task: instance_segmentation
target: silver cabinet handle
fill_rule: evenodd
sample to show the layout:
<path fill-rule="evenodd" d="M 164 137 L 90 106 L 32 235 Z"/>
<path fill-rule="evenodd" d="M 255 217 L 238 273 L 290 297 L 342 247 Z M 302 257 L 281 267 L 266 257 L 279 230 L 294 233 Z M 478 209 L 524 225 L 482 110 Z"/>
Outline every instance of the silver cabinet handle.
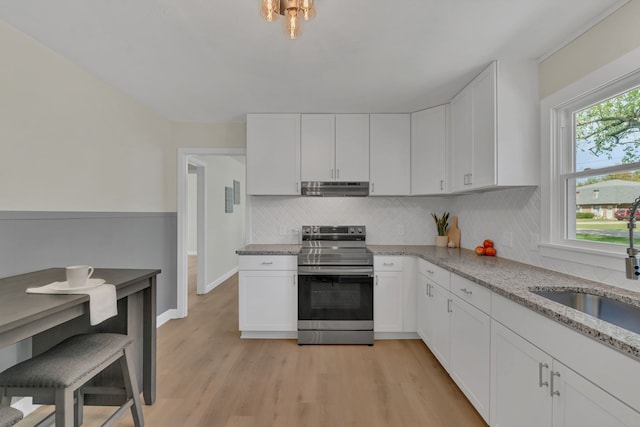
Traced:
<path fill-rule="evenodd" d="M 425 283 L 425 295 L 428 296 L 429 296 L 429 284 L 427 283 Z"/>
<path fill-rule="evenodd" d="M 299 184 L 300 183 L 296 182 L 296 190 L 295 190 L 297 194 L 299 191 Z"/>
<path fill-rule="evenodd" d="M 547 368 L 550 366 L 546 363 L 539 362 L 539 387 L 541 388 L 545 386 L 549 386 L 549 382 L 545 381 L 544 383 L 543 380 L 543 369 Z"/>
<path fill-rule="evenodd" d="M 432 270 L 426 270 L 426 272 L 432 275 L 436 272 Z"/>
<path fill-rule="evenodd" d="M 440 190 L 443 191 L 444 189 L 444 180 L 440 180 Z"/>
<path fill-rule="evenodd" d="M 340 179 L 339 169 L 336 169 L 336 179 Z"/>
<path fill-rule="evenodd" d="M 433 297 L 432 290 L 432 286 L 431 284 L 427 284 L 428 292 L 428 294 L 426 294 L 430 297 Z"/>
<path fill-rule="evenodd" d="M 297 286 L 296 285 L 296 280 L 297 276 L 295 275 L 294 274 L 292 278 L 293 280 L 293 287 Z"/>
<path fill-rule="evenodd" d="M 560 391 L 556 390 L 554 390 L 554 377 L 556 376 L 560 377 L 560 372 L 554 371 L 552 369 L 550 377 L 550 396 L 554 397 L 552 396 L 556 395 L 558 396 L 560 395 Z"/>
<path fill-rule="evenodd" d="M 396 264 L 393 262 L 384 262 L 383 265 L 386 266 L 392 266 Z"/>
<path fill-rule="evenodd" d="M 460 290 L 464 293 L 468 295 L 472 295 L 472 291 L 467 289 L 468 288 L 463 288 Z"/>
<path fill-rule="evenodd" d="M 371 193 L 374 193 L 375 192 L 374 187 L 375 189 L 374 185 L 376 184 L 372 183 L 371 184 Z"/>
<path fill-rule="evenodd" d="M 330 169 L 331 179 L 334 179 L 335 178 L 334 169 L 332 169 L 334 168 Z"/>
<path fill-rule="evenodd" d="M 378 286 L 379 282 L 379 278 L 376 274 L 375 278 L 376 286 Z"/>
<path fill-rule="evenodd" d="M 449 299 L 447 301 L 447 312 L 452 312 L 451 305 L 452 301 L 453 300 Z"/>
<path fill-rule="evenodd" d="M 269 261 L 269 262 L 264 261 L 260 264 L 265 265 L 272 265 L 273 263 L 273 261 Z"/>

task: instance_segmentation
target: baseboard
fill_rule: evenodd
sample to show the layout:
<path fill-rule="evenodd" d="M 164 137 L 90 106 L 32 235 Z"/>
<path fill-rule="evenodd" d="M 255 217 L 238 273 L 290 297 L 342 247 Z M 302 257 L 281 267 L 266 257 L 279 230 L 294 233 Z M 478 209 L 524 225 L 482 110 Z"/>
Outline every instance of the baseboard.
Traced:
<path fill-rule="evenodd" d="M 156 324 L 158 328 L 168 321 L 174 319 L 180 318 L 179 314 L 177 309 L 170 309 L 157 316 Z"/>
<path fill-rule="evenodd" d="M 373 337 L 377 340 L 394 340 L 415 339 L 421 339 L 416 332 L 375 332 Z"/>
<path fill-rule="evenodd" d="M 241 338 L 246 339 L 297 339 L 297 331 L 292 331 L 288 332 L 284 331 L 241 331 Z"/>
<path fill-rule="evenodd" d="M 205 286 L 205 294 L 216 288 L 219 285 L 227 280 L 239 271 L 237 266 L 232 269 L 218 278 L 214 281 Z"/>

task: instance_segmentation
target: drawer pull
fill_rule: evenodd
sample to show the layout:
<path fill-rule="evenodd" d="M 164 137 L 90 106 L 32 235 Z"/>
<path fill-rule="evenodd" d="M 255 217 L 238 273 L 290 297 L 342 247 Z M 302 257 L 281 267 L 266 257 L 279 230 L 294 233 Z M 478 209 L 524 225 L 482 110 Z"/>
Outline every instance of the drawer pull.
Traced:
<path fill-rule="evenodd" d="M 260 264 L 265 265 L 272 265 L 273 263 L 273 261 L 264 261 Z"/>
<path fill-rule="evenodd" d="M 447 312 L 451 313 L 452 312 L 451 305 L 452 301 L 453 300 L 449 299 L 447 301 Z"/>
<path fill-rule="evenodd" d="M 544 381 L 543 383 L 543 369 L 547 368 L 550 366 L 546 363 L 539 362 L 539 387 L 541 388 L 545 386 L 549 387 L 549 383 L 548 381 Z"/>
<path fill-rule="evenodd" d="M 464 293 L 468 295 L 472 295 L 472 291 L 467 289 L 468 288 L 463 288 L 460 290 Z"/>
<path fill-rule="evenodd" d="M 384 262 L 383 265 L 386 266 L 392 266 L 396 264 L 393 262 Z"/>

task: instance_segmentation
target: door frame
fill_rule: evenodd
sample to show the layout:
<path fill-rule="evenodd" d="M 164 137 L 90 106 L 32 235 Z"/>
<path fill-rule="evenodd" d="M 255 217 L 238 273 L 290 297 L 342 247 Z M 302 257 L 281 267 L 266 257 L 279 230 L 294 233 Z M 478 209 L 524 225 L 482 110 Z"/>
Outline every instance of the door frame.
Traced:
<path fill-rule="evenodd" d="M 188 170 L 188 164 L 193 161 L 192 157 L 200 155 L 242 156 L 246 156 L 246 149 L 220 148 L 178 148 L 177 159 L 177 266 L 176 295 L 177 299 L 176 316 L 178 318 L 186 317 L 188 313 L 188 268 L 187 247 L 188 218 L 187 214 Z M 198 251 L 200 251 L 200 241 L 205 249 L 207 245 L 207 236 L 203 233 L 203 238 L 198 240 Z M 206 259 L 199 263 L 198 272 L 199 277 L 198 281 L 200 285 L 200 264 L 206 264 Z M 249 198 L 245 196 L 247 203 L 247 212 L 249 212 Z M 246 221 L 249 223 L 249 214 L 247 213 Z M 245 241 L 249 234 L 247 229 L 245 236 Z M 206 281 L 206 276 L 201 279 Z M 203 290 L 205 285 L 203 281 Z"/>
<path fill-rule="evenodd" d="M 197 293 L 201 294 L 205 293 L 205 280 L 207 276 L 207 252 L 206 237 L 208 236 L 207 231 L 207 164 L 196 158 L 192 154 L 187 157 L 187 170 L 190 165 L 195 167 L 197 180 L 197 207 L 196 220 L 197 236 L 196 240 L 197 260 Z M 188 199 L 187 201 L 187 212 L 188 210 Z"/>

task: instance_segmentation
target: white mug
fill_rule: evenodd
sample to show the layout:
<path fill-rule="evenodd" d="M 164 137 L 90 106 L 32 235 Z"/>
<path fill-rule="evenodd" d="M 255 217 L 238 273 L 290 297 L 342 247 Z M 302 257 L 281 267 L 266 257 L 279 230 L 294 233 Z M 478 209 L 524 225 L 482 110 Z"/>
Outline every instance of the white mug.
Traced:
<path fill-rule="evenodd" d="M 94 272 L 94 268 L 90 266 L 86 265 L 75 265 L 66 267 L 66 275 L 68 286 L 71 288 L 78 287 L 82 287 L 86 285 L 88 280 Z"/>

